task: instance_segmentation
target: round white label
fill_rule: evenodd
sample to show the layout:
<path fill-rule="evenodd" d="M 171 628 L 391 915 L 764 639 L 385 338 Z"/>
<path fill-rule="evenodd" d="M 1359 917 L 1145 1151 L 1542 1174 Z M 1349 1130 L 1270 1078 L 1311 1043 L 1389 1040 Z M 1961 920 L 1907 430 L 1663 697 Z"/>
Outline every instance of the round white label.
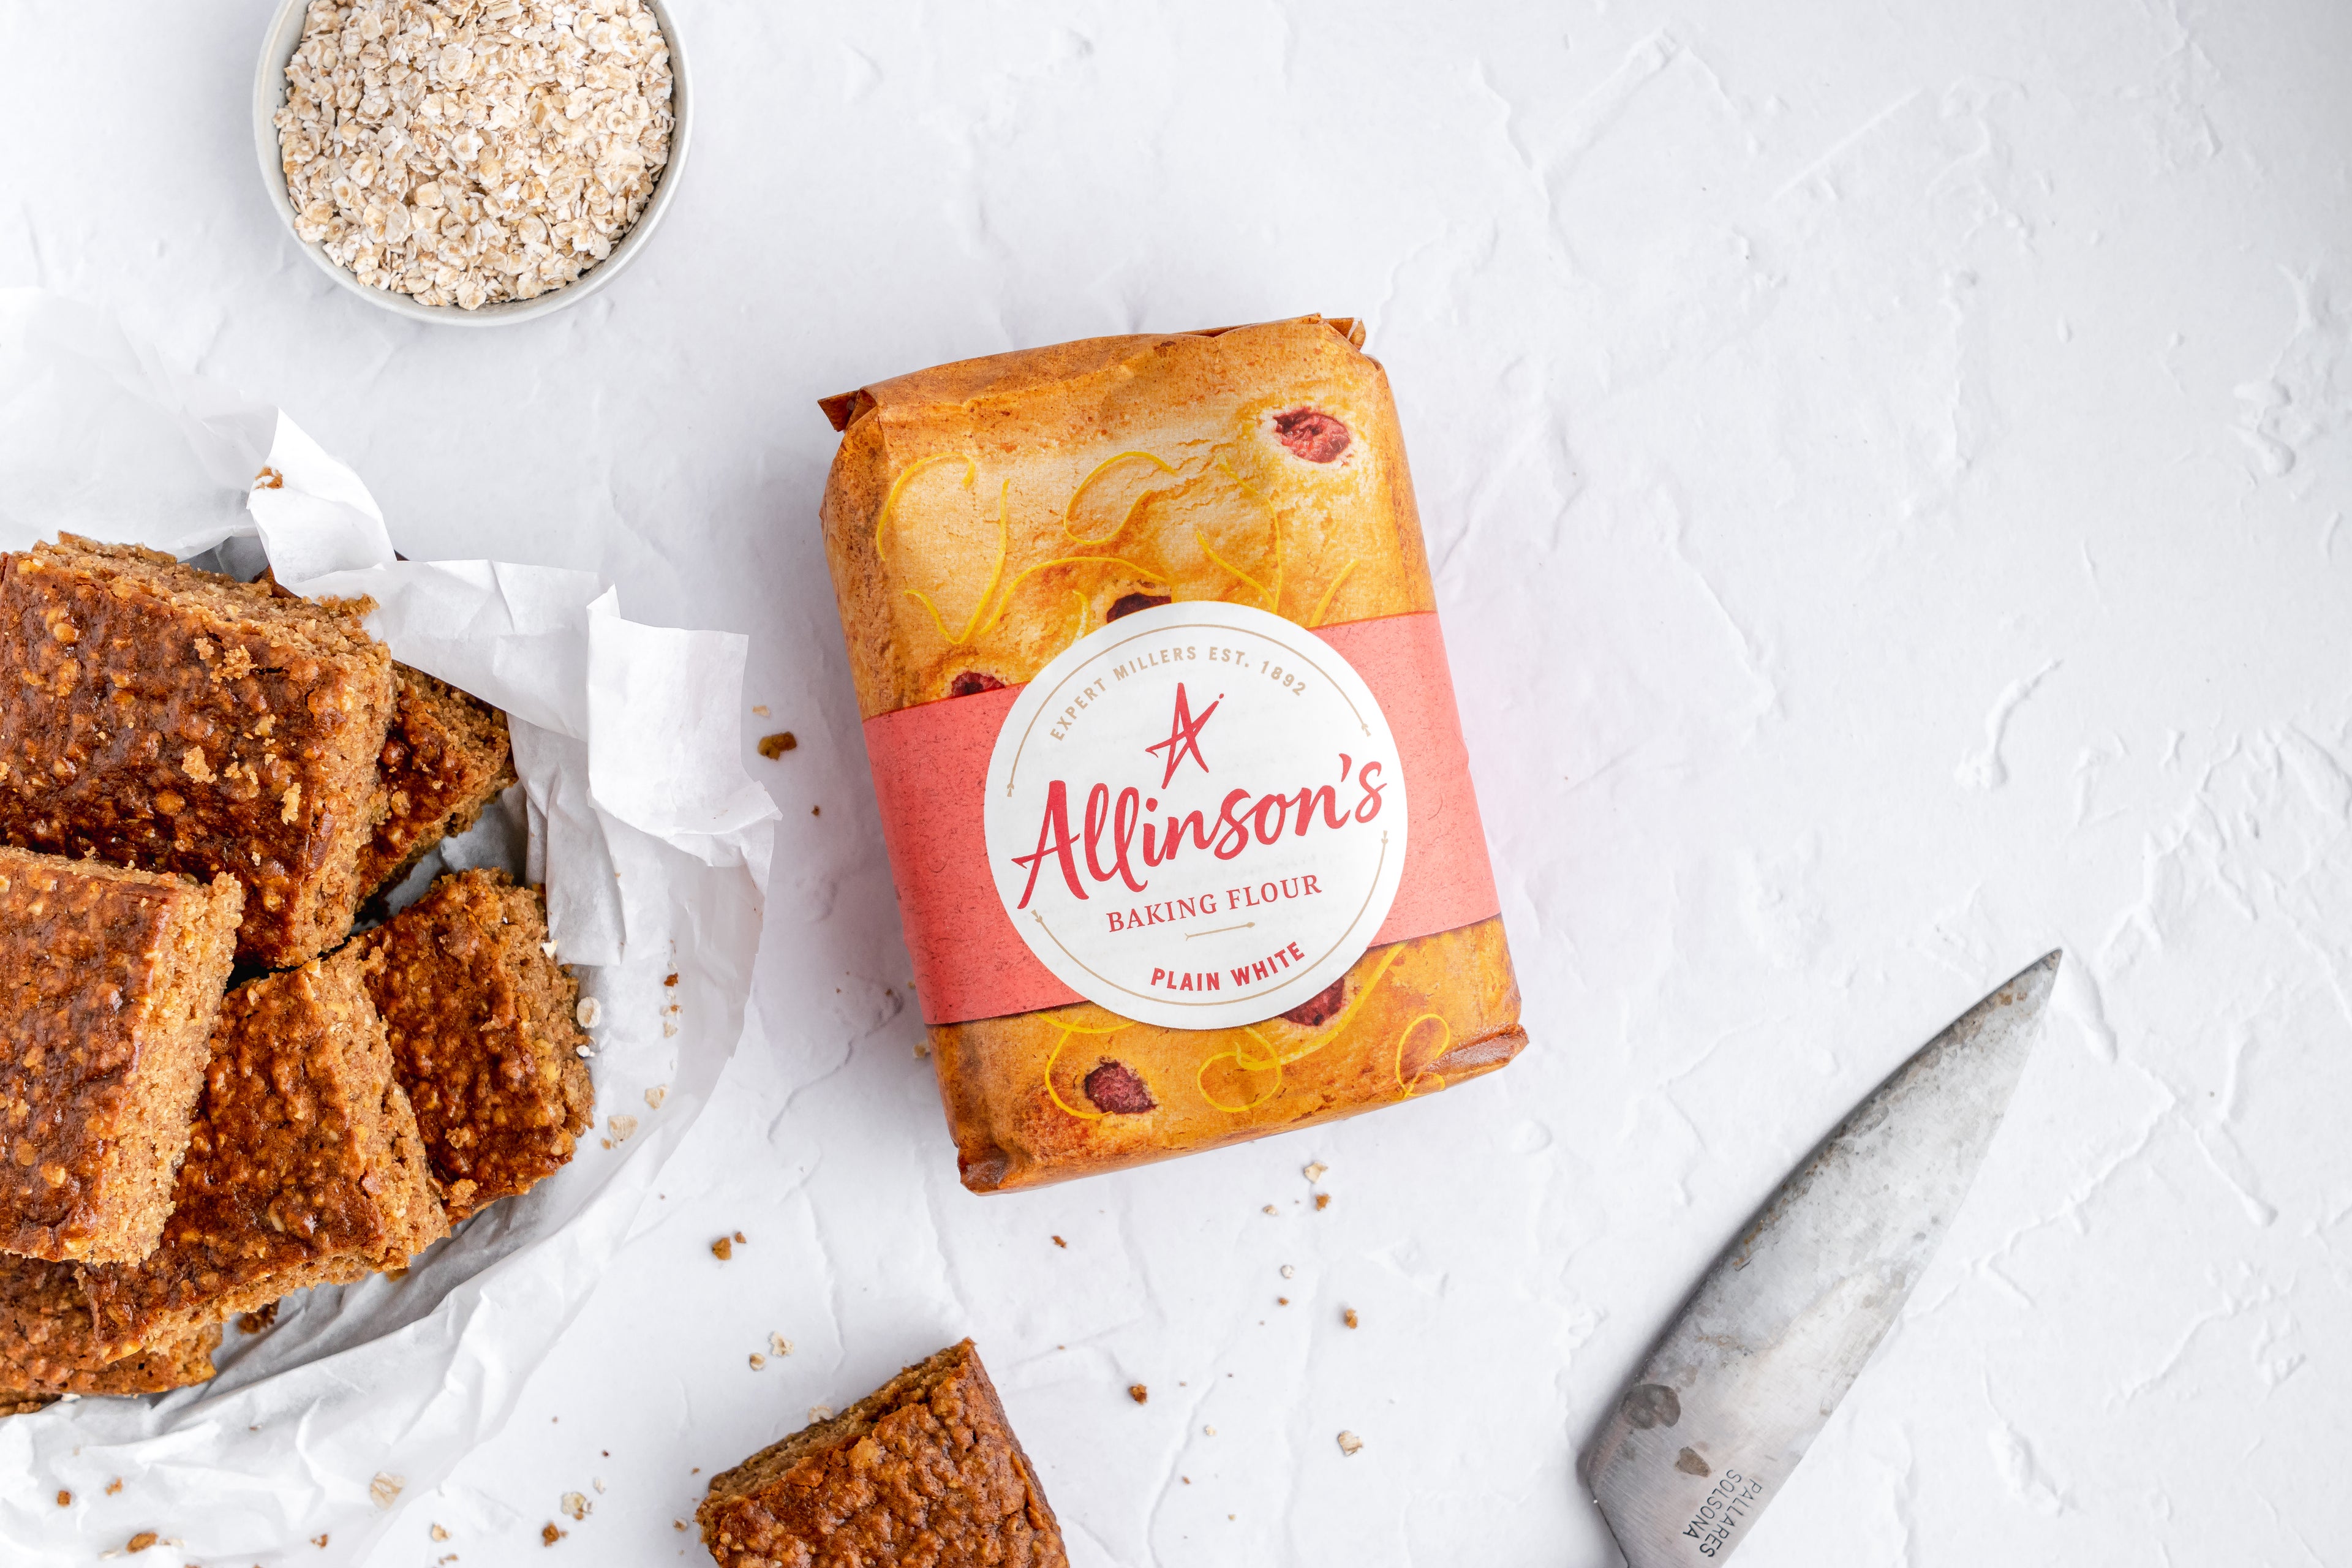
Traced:
<path fill-rule="evenodd" d="M 998 734 L 989 770 L 984 833 L 996 888 L 1015 929 L 1041 963 L 1073 990 L 1122 1016 L 1165 1026 L 1203 1030 L 1255 1023 L 1302 1005 L 1336 983 L 1366 949 L 1389 911 L 1404 864 L 1407 809 L 1397 744 L 1366 683 L 1331 647 L 1297 625 L 1246 605 L 1187 601 L 1136 611 L 1078 640 L 1024 688 Z"/>

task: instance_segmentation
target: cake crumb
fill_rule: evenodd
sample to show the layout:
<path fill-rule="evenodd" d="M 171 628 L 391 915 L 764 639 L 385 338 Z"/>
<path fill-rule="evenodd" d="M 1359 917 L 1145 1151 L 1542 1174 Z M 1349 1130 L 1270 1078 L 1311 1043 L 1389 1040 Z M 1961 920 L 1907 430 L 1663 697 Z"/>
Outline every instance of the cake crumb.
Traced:
<path fill-rule="evenodd" d="M 755 717 L 770 717 L 770 708 L 767 704 L 753 705 L 751 711 Z"/>
<path fill-rule="evenodd" d="M 1141 1405 L 1147 1404 L 1149 1395 L 1147 1385 L 1140 1383 L 1129 1385 L 1128 1394 L 1134 1403 Z"/>
<path fill-rule="evenodd" d="M 747 1243 L 747 1238 L 743 1231 L 738 1229 L 732 1232 L 732 1241 L 740 1246 Z"/>
<path fill-rule="evenodd" d="M 1205 1436 L 1213 1436 L 1217 1435 L 1217 1429 L 1212 1425 L 1204 1425 L 1202 1431 Z"/>
<path fill-rule="evenodd" d="M 608 1127 L 614 1143 L 625 1142 L 637 1130 L 638 1119 L 632 1115 L 614 1113 L 608 1118 Z"/>
<path fill-rule="evenodd" d="M 569 1533 L 558 1527 L 551 1521 L 544 1525 L 541 1533 L 543 1546 L 551 1547 Z"/>
<path fill-rule="evenodd" d="M 777 1357 L 787 1357 L 793 1353 L 794 1348 L 793 1342 L 780 1333 L 772 1331 L 769 1337 L 770 1353 Z"/>
<path fill-rule="evenodd" d="M 683 1532 L 688 1529 L 687 1522 L 681 1519 L 673 1519 L 673 1526 L 676 1531 Z"/>
<path fill-rule="evenodd" d="M 666 1100 L 667 1085 L 658 1085 L 648 1089 L 645 1092 L 644 1098 L 649 1109 L 658 1110 Z"/>
<path fill-rule="evenodd" d="M 592 1506 L 583 1494 L 576 1491 L 563 1493 L 560 1502 L 560 1511 L 571 1518 L 576 1522 L 583 1521 Z"/>
<path fill-rule="evenodd" d="M 795 735 L 788 731 L 766 735 L 758 743 L 757 749 L 762 757 L 771 760 L 775 760 L 786 752 L 796 749 L 798 742 Z"/>
<path fill-rule="evenodd" d="M 1267 1204 L 1263 1206 L 1262 1212 L 1268 1215 L 1276 1215 L 1279 1212 L 1274 1204 Z"/>
<path fill-rule="evenodd" d="M 677 972 L 672 972 L 666 976 L 663 984 L 666 988 L 674 988 L 678 985 L 680 977 Z"/>
<path fill-rule="evenodd" d="M 732 1242 L 729 1237 L 723 1237 L 710 1243 L 710 1250 L 713 1256 L 722 1261 L 730 1260 L 732 1256 Z"/>
<path fill-rule="evenodd" d="M 449 1537 L 449 1533 L 445 1527 L 436 1522 L 431 1525 L 429 1531 L 429 1538 L 436 1542 L 446 1541 Z"/>
<path fill-rule="evenodd" d="M 1315 1196 L 1313 1206 L 1318 1213 L 1328 1207 L 1331 1201 L 1330 1194 L 1318 1193 Z"/>
<path fill-rule="evenodd" d="M 1328 1167 L 1318 1160 L 1309 1163 L 1303 1168 L 1302 1174 L 1311 1184 L 1318 1183 L 1324 1174 L 1328 1173 Z"/>
<path fill-rule="evenodd" d="M 1338 1445 L 1344 1455 L 1351 1457 L 1363 1447 L 1363 1441 L 1352 1431 L 1343 1430 L 1338 1434 Z"/>
<path fill-rule="evenodd" d="M 58 1507 L 70 1507 L 73 1500 L 73 1495 L 69 1490 L 61 1489 L 57 1492 L 56 1500 Z"/>
<path fill-rule="evenodd" d="M 1052 1235 L 1051 1239 L 1057 1247 L 1066 1249 L 1067 1244 L 1064 1237 L 1059 1235 Z"/>
<path fill-rule="evenodd" d="M 1277 1296 L 1277 1305 L 1282 1306 L 1287 1306 L 1289 1303 L 1289 1299 L 1286 1297 Z"/>
<path fill-rule="evenodd" d="M 405 1484 L 404 1477 L 378 1472 L 370 1482 L 369 1494 L 375 1506 L 381 1510 L 389 1510 L 397 1500 Z"/>
<path fill-rule="evenodd" d="M 273 1301 L 257 1310 L 241 1314 L 236 1321 L 239 1332 L 249 1335 L 260 1333 L 274 1325 L 279 1303 Z"/>
<path fill-rule="evenodd" d="M 322 1532 L 319 1537 L 310 1538 L 311 1544 L 320 1549 L 323 1550 L 327 1548 L 331 1535 L 327 1532 Z"/>
<path fill-rule="evenodd" d="M 124 1483 L 121 1478 L 117 1477 L 110 1479 L 104 1489 L 106 1495 L 112 1496 L 122 1492 Z"/>
<path fill-rule="evenodd" d="M 126 1544 L 126 1550 L 132 1553 L 142 1552 L 156 1544 L 160 1538 L 158 1532 L 151 1530 L 142 1531 L 131 1537 Z"/>
<path fill-rule="evenodd" d="M 1286 1279 L 1295 1278 L 1296 1274 L 1295 1266 L 1286 1263 L 1280 1267 L 1279 1270 L 1281 1277 Z"/>
<path fill-rule="evenodd" d="M 1360 1326 L 1359 1315 L 1356 1310 L 1352 1308 L 1348 1308 L 1343 1310 L 1342 1318 L 1344 1325 L 1351 1330 Z"/>

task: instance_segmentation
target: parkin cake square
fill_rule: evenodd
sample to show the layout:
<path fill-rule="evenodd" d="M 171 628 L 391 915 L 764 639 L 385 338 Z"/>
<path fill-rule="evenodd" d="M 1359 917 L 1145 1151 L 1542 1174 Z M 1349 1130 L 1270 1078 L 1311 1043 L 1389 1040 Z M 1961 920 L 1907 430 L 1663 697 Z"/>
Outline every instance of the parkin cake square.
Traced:
<path fill-rule="evenodd" d="M 577 1024 L 578 984 L 550 953 L 543 899 L 493 870 L 477 869 L 439 878 L 425 896 L 355 943 L 377 961 L 370 973 L 370 992 L 386 1024 L 395 1072 L 413 1104 L 436 1187 L 454 1224 L 499 1198 L 520 1194 L 566 1164 L 593 1118 L 593 1090 L 580 1049 L 589 1039 Z"/>
<path fill-rule="evenodd" d="M 211 1035 L 232 961 L 244 893 L 234 879 L 219 875 L 207 886 L 176 874 L 156 874 L 0 847 L 0 1250 L 53 1261 L 129 1262 L 147 1256 L 161 1236 L 209 1054 Z"/>
<path fill-rule="evenodd" d="M 446 1217 L 433 1193 L 414 1113 L 394 1074 L 383 1025 L 368 995 L 367 972 L 375 961 L 354 945 L 331 957 L 237 986 L 225 999 L 173 1209 L 157 1250 L 141 1263 L 84 1269 L 97 1351 L 109 1358 L 180 1338 L 301 1289 L 398 1269 L 447 1231 Z"/>
<path fill-rule="evenodd" d="M 704 1542 L 721 1568 L 857 1568 L 876 1563 L 917 1562 L 940 1568 L 1066 1568 L 1067 1559 L 1055 1519 L 971 1342 L 967 1339 L 902 1372 L 882 1388 L 840 1414 L 804 1428 L 716 1477 L 697 1512 Z"/>
<path fill-rule="evenodd" d="M 365 633 L 358 605 L 316 602 L 189 567 L 159 552 L 65 536 L 0 562 L 0 837 L 20 847 L 209 879 L 226 872 L 246 888 L 238 956 L 262 967 L 290 967 L 343 941 L 363 892 L 358 868 L 384 810 L 377 764 L 394 702 L 390 654 Z"/>
<path fill-rule="evenodd" d="M 80 1270 L 74 1266 L 14 1257 L 0 1258 L 0 1388 L 42 1402 L 61 1394 L 131 1394 L 163 1392 L 208 1380 L 214 1373 L 212 1356 L 224 1336 L 219 1324 L 162 1339 L 110 1359 L 98 1349 Z"/>
<path fill-rule="evenodd" d="M 506 714 L 457 689 L 411 667 L 394 663 L 395 698 L 393 718 L 379 756 L 379 776 L 386 795 L 386 815 L 362 857 L 356 881 L 371 892 L 394 884 L 440 841 L 471 828 L 485 807 L 515 780 Z"/>

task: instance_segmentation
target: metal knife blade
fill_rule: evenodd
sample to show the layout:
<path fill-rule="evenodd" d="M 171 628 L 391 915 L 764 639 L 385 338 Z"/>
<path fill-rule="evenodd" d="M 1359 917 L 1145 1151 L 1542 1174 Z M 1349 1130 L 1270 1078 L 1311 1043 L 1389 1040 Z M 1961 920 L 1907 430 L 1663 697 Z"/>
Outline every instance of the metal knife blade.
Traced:
<path fill-rule="evenodd" d="M 2054 951 L 2000 987 L 1930 1041 L 1861 1102 L 1789 1176 L 1717 1261 L 1617 1402 L 1585 1458 L 1584 1476 L 1631 1568 L 1686 1568 L 1724 1561 L 1789 1478 L 1894 1321 L 1964 1198 L 2021 1077 L 2063 954 Z"/>

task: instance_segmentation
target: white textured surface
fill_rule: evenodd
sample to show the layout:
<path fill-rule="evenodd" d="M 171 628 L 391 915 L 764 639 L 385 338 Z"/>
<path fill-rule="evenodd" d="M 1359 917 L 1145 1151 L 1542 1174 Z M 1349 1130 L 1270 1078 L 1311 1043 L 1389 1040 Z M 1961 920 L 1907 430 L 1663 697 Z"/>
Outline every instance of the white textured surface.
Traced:
<path fill-rule="evenodd" d="M 605 572 L 632 617 L 751 632 L 751 693 L 802 746 L 755 769 L 786 810 L 755 1036 L 602 1290 L 462 1482 L 415 1500 L 371 1565 L 524 1561 L 550 1519 L 571 1531 L 546 1563 L 697 1560 L 674 1530 L 708 1472 L 961 1331 L 978 1336 L 1083 1563 L 1612 1563 L 1570 1465 L 1617 1383 L 1726 1235 L 1853 1099 L 1991 982 L 2063 941 L 2060 1013 L 1972 1201 L 1895 1332 L 1739 1563 L 2327 1563 L 2347 1549 L 2352 1092 L 2352 11 L 2326 0 L 2194 11 L 2162 3 L 1601 6 L 805 6 L 679 0 L 700 89 L 695 162 L 657 245 L 605 294 L 546 323 L 485 334 L 415 328 L 336 293 L 285 242 L 254 181 L 243 105 L 268 0 L 99 7 L 0 0 L 0 109 L 13 156 L 0 211 L 0 282 L 38 282 L 111 307 L 180 358 L 287 409 L 365 476 L 412 555 L 491 554 Z M 981 1200 L 961 1192 L 918 1040 L 813 513 L 831 442 L 814 397 L 933 361 L 1100 331 L 1220 323 L 1307 310 L 1365 315 L 1399 391 L 1535 1047 L 1502 1077 L 1339 1127 L 1032 1195 Z M 100 1549 L 163 1521 L 78 1476 Z M 1307 1160 L 1328 1161 L 1329 1210 L 1307 1211 Z M 797 1352 L 751 1371 L 775 1330 Z"/>

